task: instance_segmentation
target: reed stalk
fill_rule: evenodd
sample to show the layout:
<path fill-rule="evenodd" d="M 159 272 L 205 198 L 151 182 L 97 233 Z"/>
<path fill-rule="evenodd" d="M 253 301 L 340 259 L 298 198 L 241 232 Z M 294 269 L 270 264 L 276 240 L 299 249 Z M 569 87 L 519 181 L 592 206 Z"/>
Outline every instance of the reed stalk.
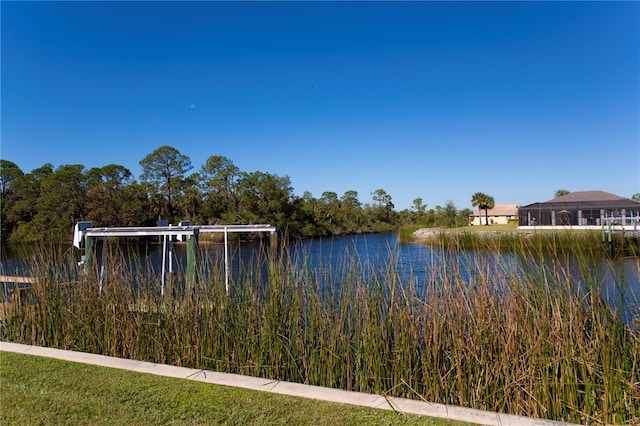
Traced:
<path fill-rule="evenodd" d="M 219 259 L 205 259 L 195 288 L 185 289 L 186 271 L 176 270 L 164 296 L 160 296 L 160 276 L 139 259 L 131 264 L 122 249 L 110 249 L 101 291 L 97 271 L 82 271 L 69 253 L 42 251 L 33 258 L 31 274 L 40 280 L 19 300 L 15 300 L 0 328 L 0 337 L 5 340 L 156 362 L 444 403 L 556 420 L 594 424 L 637 424 L 640 420 L 640 317 L 637 300 L 611 301 L 603 286 L 602 251 L 579 238 L 559 239 L 553 236 L 481 240 L 466 235 L 448 236 L 437 247 L 444 255 L 420 280 L 391 260 L 383 269 L 347 252 L 335 267 L 311 265 L 309 258 L 294 258 L 284 248 L 276 260 L 264 255 L 241 267 L 240 277 L 233 280 L 229 295 L 225 290 L 223 266 Z M 622 290 L 625 285 L 621 275 L 615 279 Z"/>

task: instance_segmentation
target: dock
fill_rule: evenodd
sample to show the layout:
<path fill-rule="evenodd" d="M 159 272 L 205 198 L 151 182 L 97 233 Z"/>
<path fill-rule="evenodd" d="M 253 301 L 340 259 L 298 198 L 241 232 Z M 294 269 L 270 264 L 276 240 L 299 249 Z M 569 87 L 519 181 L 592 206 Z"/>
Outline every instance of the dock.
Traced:
<path fill-rule="evenodd" d="M 26 297 L 27 292 L 31 289 L 32 285 L 37 281 L 35 277 L 27 276 L 18 276 L 0 275 L 1 294 L 0 299 L 0 322 L 12 317 L 17 304 Z"/>
<path fill-rule="evenodd" d="M 36 282 L 36 280 L 34 277 L 26 276 L 14 276 L 0 275 L 0 283 L 10 283 L 21 284 L 23 283 L 32 284 Z"/>

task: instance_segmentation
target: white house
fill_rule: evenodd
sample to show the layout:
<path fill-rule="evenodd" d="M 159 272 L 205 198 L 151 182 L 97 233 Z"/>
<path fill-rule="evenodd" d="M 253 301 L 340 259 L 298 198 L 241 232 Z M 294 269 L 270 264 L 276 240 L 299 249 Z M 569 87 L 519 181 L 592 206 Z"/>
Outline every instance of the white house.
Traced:
<path fill-rule="evenodd" d="M 516 204 L 497 204 L 486 212 L 483 210 L 475 210 L 470 218 L 470 225 L 485 225 L 488 217 L 488 221 L 489 225 L 496 224 L 507 224 L 511 220 L 518 220 L 518 208 Z"/>

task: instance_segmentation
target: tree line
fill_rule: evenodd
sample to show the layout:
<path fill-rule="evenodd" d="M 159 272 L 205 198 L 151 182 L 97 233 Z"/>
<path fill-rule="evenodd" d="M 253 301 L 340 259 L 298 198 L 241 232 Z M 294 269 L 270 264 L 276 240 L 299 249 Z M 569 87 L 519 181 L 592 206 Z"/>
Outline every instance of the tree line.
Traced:
<path fill-rule="evenodd" d="M 69 241 L 74 223 L 87 220 L 100 227 L 123 226 L 155 226 L 160 218 L 175 224 L 182 219 L 195 224 L 269 224 L 277 226 L 290 237 L 296 238 L 395 231 L 400 225 L 411 224 L 429 227 L 453 227 L 467 225 L 470 209 L 459 210 L 452 202 L 429 210 L 421 198 L 416 198 L 411 208 L 397 212 L 390 195 L 381 188 L 371 193 L 371 203 L 362 203 L 356 190 L 350 190 L 341 195 L 331 191 L 323 192 L 318 199 L 307 191 L 300 197 L 294 195 L 290 178 L 260 171 L 248 172 L 240 170 L 230 159 L 220 155 L 211 155 L 198 171 L 194 171 L 190 158 L 171 146 L 161 146 L 139 161 L 142 171 L 138 181 L 126 167 L 114 164 L 88 169 L 78 164 L 65 164 L 55 168 L 49 163 L 26 173 L 10 160 L 0 159 L 0 221 L 2 242 Z"/>

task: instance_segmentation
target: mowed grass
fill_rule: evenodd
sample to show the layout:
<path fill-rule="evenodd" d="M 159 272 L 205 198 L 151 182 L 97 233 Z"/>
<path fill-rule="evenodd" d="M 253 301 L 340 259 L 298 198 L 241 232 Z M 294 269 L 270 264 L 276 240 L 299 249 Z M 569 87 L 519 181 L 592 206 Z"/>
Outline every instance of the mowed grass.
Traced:
<path fill-rule="evenodd" d="M 466 226 L 457 228 L 447 229 L 448 232 L 484 232 L 488 231 L 497 232 L 514 232 L 518 231 L 518 224 L 515 222 L 507 224 L 492 224 L 488 226 L 484 225 Z"/>
<path fill-rule="evenodd" d="M 72 425 L 82 424 L 103 425 L 168 425 L 175 424 L 282 425 L 347 425 L 465 425 L 463 423 L 338 404 L 177 379 L 7 352 L 0 352 L 1 406 L 0 422 L 4 425 L 18 424 L 23 425 L 41 424 Z"/>

